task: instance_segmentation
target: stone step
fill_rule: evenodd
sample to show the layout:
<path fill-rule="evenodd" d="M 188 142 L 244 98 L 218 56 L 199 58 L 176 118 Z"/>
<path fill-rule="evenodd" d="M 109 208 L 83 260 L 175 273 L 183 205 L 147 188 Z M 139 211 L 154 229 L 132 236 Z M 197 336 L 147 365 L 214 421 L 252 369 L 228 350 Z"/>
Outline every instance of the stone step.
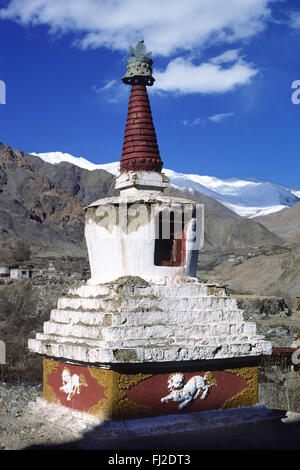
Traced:
<path fill-rule="evenodd" d="M 237 309 L 237 304 L 235 298 L 225 297 L 216 297 L 206 296 L 208 297 L 195 298 L 193 299 L 189 298 L 155 299 L 136 297 L 118 298 L 114 299 L 98 298 L 66 297 L 62 297 L 58 299 L 58 309 L 64 310 L 68 308 L 78 310 L 93 310 L 105 312 L 113 311 L 120 312 L 153 310 L 162 311 L 193 311 L 204 310 L 208 308 L 223 309 Z"/>
<path fill-rule="evenodd" d="M 86 298 L 89 297 L 102 297 L 107 296 L 111 298 L 117 297 L 121 295 L 126 296 L 145 296 L 163 298 L 175 298 L 182 297 L 197 298 L 203 296 L 215 295 L 218 296 L 225 296 L 227 291 L 222 287 L 212 286 L 199 283 L 190 283 L 186 285 L 157 285 L 142 287 L 118 284 L 114 285 L 100 285 L 96 286 L 82 285 L 78 287 L 72 287 L 68 290 L 70 295 L 75 295 Z"/>
<path fill-rule="evenodd" d="M 50 321 L 61 323 L 66 323 L 87 325 L 108 326 L 130 325 L 135 326 L 163 324 L 174 325 L 181 325 L 186 323 L 197 324 L 204 322 L 218 322 L 222 321 L 229 322 L 243 322 L 243 311 L 238 309 L 234 310 L 222 310 L 208 309 L 204 311 L 194 311 L 162 312 L 158 311 L 122 312 L 101 312 L 74 310 L 53 309 L 50 314 Z"/>
<path fill-rule="evenodd" d="M 232 341 L 228 341 L 228 337 L 222 336 L 217 337 L 205 338 L 190 338 L 180 337 L 175 340 L 165 337 L 161 338 L 143 339 L 134 339 L 128 338 L 117 341 L 108 340 L 99 344 L 99 347 L 104 347 L 113 349 L 126 348 L 131 348 L 135 349 L 138 347 L 157 347 L 157 348 L 169 346 L 176 347 L 205 346 L 225 347 L 223 345 L 240 344 L 238 345 L 245 344 L 251 345 L 255 344 L 256 338 L 251 338 L 244 336 L 236 336 L 232 338 Z"/>
<path fill-rule="evenodd" d="M 75 346 L 79 345 L 83 347 L 89 347 L 101 349 L 109 348 L 113 349 L 117 349 L 120 347 L 147 347 L 152 344 L 158 347 L 163 347 L 170 345 L 170 340 L 168 337 L 162 338 L 157 338 L 153 341 L 142 339 L 128 339 L 117 341 L 107 341 L 102 339 L 96 340 L 98 339 L 82 338 L 79 342 L 77 337 L 71 335 L 67 337 L 58 334 L 54 334 L 38 333 L 36 339 L 46 344 L 60 344 L 62 345 L 67 344 Z"/>
<path fill-rule="evenodd" d="M 96 339 L 94 340 L 102 339 L 102 328 L 97 327 L 89 325 L 85 325 L 57 323 L 49 321 L 44 323 L 43 328 L 43 333 L 50 335 L 59 335 L 67 337 L 71 336 L 82 339 Z"/>
<path fill-rule="evenodd" d="M 111 324 L 112 320 L 112 315 L 121 315 L 102 312 L 95 312 L 76 310 L 68 310 L 52 309 L 50 315 L 50 321 L 56 322 L 58 323 L 90 325 L 91 326 L 95 325 L 100 326 L 107 326 Z"/>
<path fill-rule="evenodd" d="M 239 344 L 220 344 L 208 346 L 170 346 L 160 347 L 152 346 L 132 348 L 121 348 L 117 349 L 90 347 L 79 343 L 73 344 L 71 342 L 62 344 L 40 338 L 42 339 L 30 339 L 28 344 L 31 351 L 41 354 L 45 354 L 55 357 L 67 358 L 71 360 L 80 361 L 90 363 L 130 363 L 149 362 L 182 361 L 240 357 L 258 356 L 262 354 L 271 355 L 272 346 L 270 342 L 261 341 L 254 345 L 249 343 Z"/>
<path fill-rule="evenodd" d="M 170 342 L 179 342 L 193 340 L 198 338 L 201 343 L 204 339 L 209 343 L 211 339 L 220 336 L 227 338 L 227 342 L 236 341 L 236 337 L 240 337 L 242 342 L 245 338 L 252 338 L 256 333 L 256 324 L 242 322 L 234 324 L 226 323 L 210 323 L 194 325 L 187 324 L 178 326 L 174 325 L 136 326 L 131 326 L 123 325 L 116 327 L 98 327 L 87 325 L 67 324 L 48 321 L 44 323 L 43 333 L 47 335 L 53 335 L 65 337 L 74 337 L 82 339 L 113 341 L 117 347 L 124 341 L 139 342 L 141 339 L 145 345 L 147 341 L 154 341 L 165 338 Z"/>
<path fill-rule="evenodd" d="M 89 345 L 77 342 L 73 342 L 68 338 L 69 342 L 62 343 L 60 337 L 57 343 L 54 339 L 40 338 L 29 339 L 28 344 L 29 350 L 43 355 L 52 356 L 56 358 L 61 358 L 89 363 L 107 363 L 114 362 L 114 357 L 113 350 L 107 349 L 101 349 L 94 345 Z"/>
<path fill-rule="evenodd" d="M 242 323 L 233 325 L 220 323 L 215 323 L 213 324 L 172 326 L 173 325 L 164 325 L 133 327 L 122 326 L 118 327 L 103 327 L 101 330 L 103 340 L 110 341 L 121 341 L 125 339 L 135 339 L 154 340 L 157 338 L 171 338 L 174 340 L 181 340 L 184 338 L 187 340 L 191 338 L 199 338 L 200 342 L 204 338 L 209 340 L 212 337 L 227 335 L 229 343 L 231 340 L 231 336 L 242 335 L 249 337 L 255 335 L 256 331 L 256 323 Z M 231 332 L 231 327 L 234 332 Z"/>
<path fill-rule="evenodd" d="M 195 345 L 213 345 L 217 347 L 227 344 L 252 344 L 263 342 L 265 343 L 263 335 L 254 335 L 250 337 L 243 335 L 232 335 L 230 339 L 227 335 L 223 335 L 198 338 L 200 337 L 193 337 L 189 338 L 183 337 L 169 338 L 171 337 L 141 338 L 127 338 L 116 340 L 110 340 L 87 338 L 79 338 L 75 336 L 63 336 L 58 334 L 36 333 L 36 340 L 44 342 L 46 344 L 67 344 L 75 346 L 78 345 L 88 348 L 96 348 L 100 349 L 107 348 L 117 349 L 122 347 L 135 348 L 139 346 L 148 347 L 153 346 L 160 347 L 168 345 L 179 347 Z"/>
<path fill-rule="evenodd" d="M 100 347 L 99 345 L 101 345 L 101 340 L 98 340 L 86 338 L 81 338 L 70 336 L 67 337 L 60 335 L 41 333 L 36 333 L 36 340 L 45 342 L 50 344 L 54 343 L 63 345 L 64 344 L 69 344 L 74 346 L 79 345 L 83 347 L 89 348 Z M 102 341 L 102 342 L 103 347 L 106 343 Z"/>

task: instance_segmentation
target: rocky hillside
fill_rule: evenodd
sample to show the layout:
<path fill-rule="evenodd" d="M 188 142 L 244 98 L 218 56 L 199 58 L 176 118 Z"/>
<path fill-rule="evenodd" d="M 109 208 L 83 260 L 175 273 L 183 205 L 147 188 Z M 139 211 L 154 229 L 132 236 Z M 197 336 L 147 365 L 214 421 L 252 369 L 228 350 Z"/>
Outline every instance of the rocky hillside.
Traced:
<path fill-rule="evenodd" d="M 33 251 L 46 254 L 72 254 L 78 256 L 86 256 L 86 250 L 83 238 L 83 225 L 84 215 L 83 210 L 84 204 L 71 196 L 60 187 L 44 176 L 33 166 L 18 152 L 13 151 L 9 146 L 0 144 L 0 241 L 2 249 L 9 249 L 15 240 L 27 240 Z"/>
<path fill-rule="evenodd" d="M 257 217 L 253 219 L 262 224 L 269 230 L 277 235 L 283 239 L 288 241 L 300 234 L 300 201 L 292 207 L 281 211 L 272 215 Z"/>
<path fill-rule="evenodd" d="M 91 171 L 79 167 L 66 162 L 62 162 L 56 165 L 48 163 L 33 155 L 20 152 L 20 154 L 39 174 L 47 178 L 62 189 L 67 193 L 87 205 L 100 198 L 116 194 L 114 187 L 114 176 L 106 171 L 98 169 Z"/>
<path fill-rule="evenodd" d="M 296 243 L 291 246 L 284 246 L 275 248 L 255 250 L 243 256 L 231 256 L 223 259 L 210 266 L 200 266 L 198 276 L 203 280 L 210 280 L 225 283 L 233 292 L 259 295 L 274 296 L 272 295 L 283 297 L 287 302 L 290 308 L 296 309 L 296 296 L 300 297 L 300 243 Z"/>

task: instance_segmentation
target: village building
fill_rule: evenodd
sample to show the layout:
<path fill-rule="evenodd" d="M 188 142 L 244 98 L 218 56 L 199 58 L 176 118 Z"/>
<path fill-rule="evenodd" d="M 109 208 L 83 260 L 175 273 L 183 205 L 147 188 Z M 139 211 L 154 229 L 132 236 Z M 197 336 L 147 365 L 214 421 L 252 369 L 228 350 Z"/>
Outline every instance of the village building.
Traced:
<path fill-rule="evenodd" d="M 16 280 L 25 279 L 32 279 L 34 270 L 34 267 L 31 265 L 15 264 L 13 265 L 0 267 L 0 278 L 8 278 Z"/>
<path fill-rule="evenodd" d="M 21 265 L 15 265 L 11 267 L 10 268 L 10 278 L 13 279 L 19 280 L 22 279 L 32 279 L 34 270 L 33 266 Z"/>
<path fill-rule="evenodd" d="M 120 170 L 115 186 L 120 192 L 120 196 L 100 199 L 86 207 L 85 234 L 91 271 L 90 279 L 71 287 L 67 296 L 59 298 L 57 308 L 51 311 L 50 320 L 44 323 L 43 332 L 29 340 L 29 349 L 43 357 L 44 377 L 43 400 L 106 419 L 121 419 L 249 406 L 258 404 L 258 369 L 261 358 L 272 354 L 272 343 L 256 333 L 256 324 L 246 321 L 234 298 L 227 295 L 225 287 L 201 282 L 196 276 L 197 259 L 203 243 L 204 211 L 200 204 L 184 197 L 169 197 L 165 192 L 170 180 L 164 175 L 146 86 L 153 86 L 152 61 L 141 39 L 134 48 L 130 46 L 130 56 L 123 82 L 131 87 Z"/>
<path fill-rule="evenodd" d="M 6 266 L 1 266 L 0 269 L 0 277 L 9 277 L 10 275 L 10 268 Z"/>

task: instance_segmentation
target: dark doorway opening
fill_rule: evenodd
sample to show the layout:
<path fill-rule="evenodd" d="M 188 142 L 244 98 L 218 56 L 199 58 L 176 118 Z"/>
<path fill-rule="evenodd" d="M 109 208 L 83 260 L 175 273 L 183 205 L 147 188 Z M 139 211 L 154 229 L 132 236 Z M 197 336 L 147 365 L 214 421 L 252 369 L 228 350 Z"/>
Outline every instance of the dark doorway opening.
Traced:
<path fill-rule="evenodd" d="M 155 250 L 154 251 L 154 264 L 157 266 L 182 266 L 185 260 L 185 247 L 184 224 L 183 212 L 179 211 L 178 212 L 170 211 L 162 211 L 157 215 L 158 219 L 156 225 Z"/>

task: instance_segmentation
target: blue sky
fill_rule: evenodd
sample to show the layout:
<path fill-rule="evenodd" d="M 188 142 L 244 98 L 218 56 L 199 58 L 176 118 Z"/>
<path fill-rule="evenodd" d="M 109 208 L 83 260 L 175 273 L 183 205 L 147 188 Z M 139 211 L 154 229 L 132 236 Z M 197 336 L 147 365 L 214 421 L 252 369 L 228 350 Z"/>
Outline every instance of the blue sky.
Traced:
<path fill-rule="evenodd" d="M 153 117 L 164 167 L 187 173 L 196 173 L 224 178 L 237 177 L 243 178 L 254 177 L 287 185 L 300 185 L 300 106 L 292 103 L 292 83 L 300 78 L 300 3 L 295 0 L 186 0 L 182 2 L 171 0 L 144 2 L 140 0 L 14 0 L 0 2 L 0 78 L 6 85 L 6 104 L 0 104 L 0 142 L 28 152 L 43 152 L 60 151 L 83 157 L 95 163 L 105 163 L 120 160 L 130 87 L 123 84 L 120 79 L 125 73 L 129 46 L 143 36 L 148 50 L 153 52 L 155 85 L 149 91 Z"/>

